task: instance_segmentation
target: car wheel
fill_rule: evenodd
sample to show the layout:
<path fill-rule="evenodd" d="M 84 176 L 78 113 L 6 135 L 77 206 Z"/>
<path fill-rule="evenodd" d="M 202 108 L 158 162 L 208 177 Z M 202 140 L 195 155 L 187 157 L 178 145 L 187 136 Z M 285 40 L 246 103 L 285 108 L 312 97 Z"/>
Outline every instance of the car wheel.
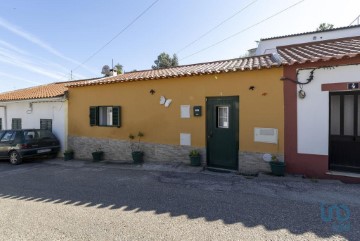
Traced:
<path fill-rule="evenodd" d="M 20 164 L 22 161 L 22 159 L 18 152 L 14 151 L 13 151 L 9 153 L 10 162 L 11 164 L 16 165 Z"/>

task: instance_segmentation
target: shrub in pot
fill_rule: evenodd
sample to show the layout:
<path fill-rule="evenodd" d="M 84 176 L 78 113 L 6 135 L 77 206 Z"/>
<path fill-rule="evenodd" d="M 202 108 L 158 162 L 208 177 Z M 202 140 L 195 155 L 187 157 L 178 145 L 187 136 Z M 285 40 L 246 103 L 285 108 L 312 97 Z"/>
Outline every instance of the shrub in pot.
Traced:
<path fill-rule="evenodd" d="M 190 160 L 191 167 L 192 166 L 200 166 L 201 164 L 201 155 L 199 151 L 197 150 L 191 150 L 189 154 Z"/>
<path fill-rule="evenodd" d="M 101 161 L 103 158 L 104 153 L 101 149 L 101 147 L 100 147 L 93 152 L 92 153 L 93 161 Z"/>
<path fill-rule="evenodd" d="M 136 164 L 140 164 L 144 162 L 143 156 L 144 158 L 144 153 L 141 149 L 141 139 L 144 135 L 140 130 L 136 136 L 129 134 L 130 143 L 130 147 L 132 154 L 133 163 Z"/>
<path fill-rule="evenodd" d="M 276 156 L 274 155 L 273 154 L 272 159 L 270 162 L 270 165 L 272 173 L 277 176 L 283 176 L 285 175 L 285 171 L 286 165 L 284 162 L 280 162 Z"/>
<path fill-rule="evenodd" d="M 64 152 L 64 161 L 72 160 L 74 157 L 74 151 L 70 149 L 66 150 Z"/>

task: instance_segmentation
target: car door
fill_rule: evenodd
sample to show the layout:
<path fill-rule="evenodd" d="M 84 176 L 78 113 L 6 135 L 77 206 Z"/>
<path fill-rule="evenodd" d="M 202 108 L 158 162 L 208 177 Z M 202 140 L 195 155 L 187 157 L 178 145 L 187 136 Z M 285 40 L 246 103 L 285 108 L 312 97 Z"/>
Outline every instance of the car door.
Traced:
<path fill-rule="evenodd" d="M 9 130 L 11 131 L 6 131 L 3 135 L 0 140 L 0 158 L 7 158 L 8 156 L 8 151 L 11 147 L 13 145 L 13 141 L 15 137 L 15 131 L 13 131 Z"/>

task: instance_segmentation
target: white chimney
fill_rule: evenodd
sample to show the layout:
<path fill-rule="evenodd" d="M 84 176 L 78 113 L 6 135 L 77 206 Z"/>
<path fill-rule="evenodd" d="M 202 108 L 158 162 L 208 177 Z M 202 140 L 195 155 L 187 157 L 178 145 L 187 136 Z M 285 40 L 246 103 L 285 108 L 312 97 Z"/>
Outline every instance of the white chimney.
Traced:
<path fill-rule="evenodd" d="M 117 69 L 115 66 L 114 68 L 110 70 L 110 76 L 117 76 Z"/>

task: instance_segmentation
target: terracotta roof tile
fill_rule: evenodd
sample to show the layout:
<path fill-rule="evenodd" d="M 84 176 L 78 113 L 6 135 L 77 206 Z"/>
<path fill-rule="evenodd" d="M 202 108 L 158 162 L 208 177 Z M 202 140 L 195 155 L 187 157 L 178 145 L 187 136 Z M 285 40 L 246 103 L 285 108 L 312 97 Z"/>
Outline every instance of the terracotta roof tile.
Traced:
<path fill-rule="evenodd" d="M 92 85 L 96 85 L 114 83 L 126 82 L 144 80 L 168 78 L 172 78 L 186 76 L 202 75 L 216 73 L 227 72 L 246 71 L 244 70 L 262 69 L 274 67 L 279 67 L 280 65 L 273 56 L 269 54 L 270 55 L 265 55 L 249 57 L 245 58 L 239 58 L 219 61 L 187 65 L 174 67 L 170 68 L 155 70 L 147 70 L 127 73 L 120 75 L 112 77 L 108 77 L 100 79 L 93 81 L 81 81 L 67 84 L 66 86 L 71 87 L 76 87 Z"/>
<path fill-rule="evenodd" d="M 277 47 L 277 50 L 280 56 L 283 65 L 291 65 L 297 63 L 302 63 L 322 61 L 327 61 L 333 59 L 340 59 L 344 58 L 360 56 L 360 35 L 355 37 L 337 39 L 318 42 L 305 43 L 301 44 L 285 46 Z"/>
<path fill-rule="evenodd" d="M 51 98 L 63 96 L 64 94 L 68 89 L 65 85 L 71 83 L 75 83 L 78 81 L 73 81 L 71 82 L 59 82 L 43 85 L 28 88 L 11 91 L 2 93 L 0 93 L 0 101 L 10 101 L 21 100 L 34 99 Z M 83 80 L 80 82 L 88 81 L 90 80 Z M 93 80 L 95 79 L 89 79 L 91 80 L 89 81 Z"/>

